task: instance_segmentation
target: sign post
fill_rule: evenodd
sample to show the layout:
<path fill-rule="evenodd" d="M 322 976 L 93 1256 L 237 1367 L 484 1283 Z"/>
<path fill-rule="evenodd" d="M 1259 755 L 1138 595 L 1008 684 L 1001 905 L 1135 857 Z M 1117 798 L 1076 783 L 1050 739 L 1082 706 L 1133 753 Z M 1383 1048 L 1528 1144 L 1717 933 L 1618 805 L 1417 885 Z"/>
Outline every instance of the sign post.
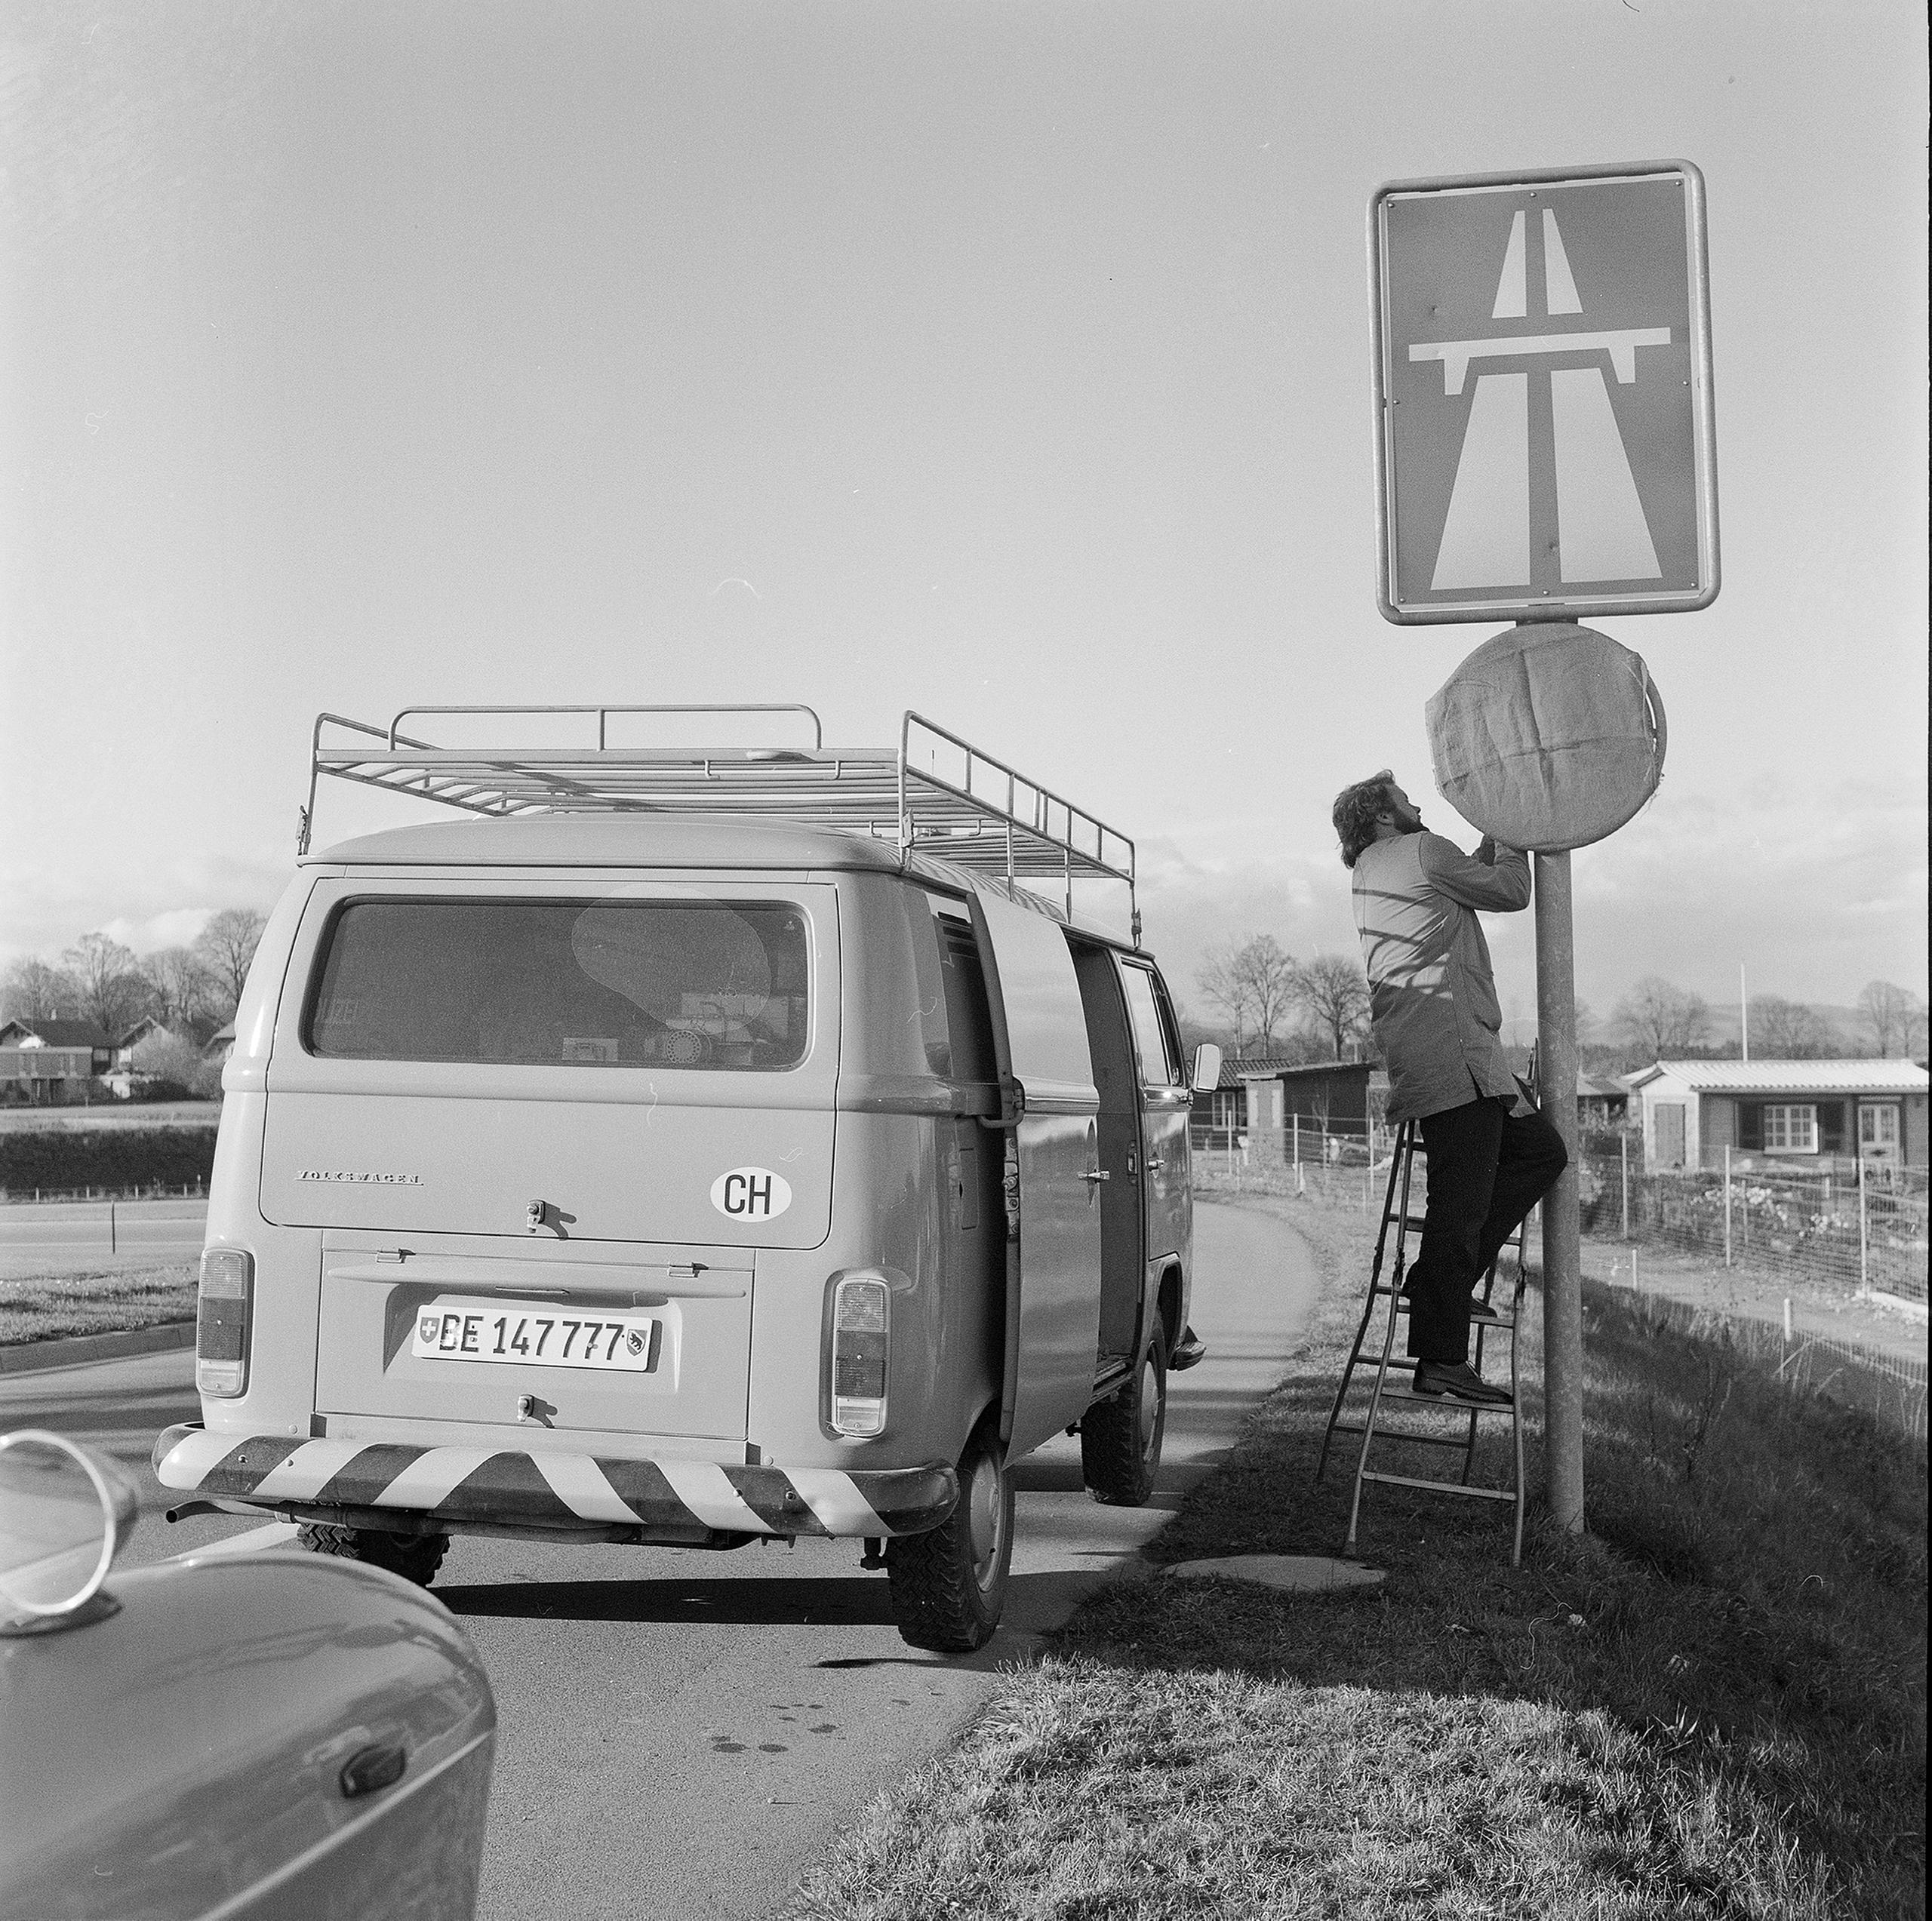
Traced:
<path fill-rule="evenodd" d="M 1537 986 L 1540 1097 L 1570 1157 L 1569 1164 L 1541 1203 L 1543 1274 L 1546 1492 L 1554 1520 L 1569 1531 L 1580 1531 L 1585 1520 L 1582 1433 L 1582 1332 L 1580 1203 L 1576 1090 L 1577 1068 L 1571 853 L 1566 851 L 1534 856 L 1534 906 Z"/>
<path fill-rule="evenodd" d="M 1575 622 L 1593 615 L 1692 611 L 1710 605 L 1720 585 L 1703 177 L 1687 161 L 1399 181 L 1375 194 L 1369 212 L 1376 387 L 1379 609 L 1401 625 L 1488 620 Z M 1534 853 L 1540 1097 L 1571 1158 L 1543 1203 L 1546 1491 L 1554 1519 L 1573 1532 L 1583 1528 L 1582 1333 L 1574 937 L 1570 849 L 1613 829 L 1555 819 Z"/>

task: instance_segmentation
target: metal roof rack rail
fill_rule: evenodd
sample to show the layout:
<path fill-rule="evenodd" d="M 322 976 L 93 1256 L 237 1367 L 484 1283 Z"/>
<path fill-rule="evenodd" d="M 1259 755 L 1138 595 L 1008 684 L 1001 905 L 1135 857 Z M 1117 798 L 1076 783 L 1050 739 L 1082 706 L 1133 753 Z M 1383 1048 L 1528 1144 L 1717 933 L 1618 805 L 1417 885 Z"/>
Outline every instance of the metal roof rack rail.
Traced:
<path fill-rule="evenodd" d="M 1075 881 L 1125 882 L 1134 942 L 1140 939 L 1134 841 L 964 739 L 909 709 L 902 717 L 898 749 L 826 749 L 818 715 L 801 704 L 706 705 L 460 705 L 404 708 L 386 727 L 324 712 L 315 721 L 308 804 L 300 813 L 297 856 L 308 853 L 318 781 L 325 775 L 490 816 L 623 813 L 724 814 L 829 828 L 896 844 L 903 862 L 915 853 L 931 855 L 1039 898 L 1039 884 L 1054 884 L 1071 921 Z M 614 747 L 608 744 L 614 716 L 802 715 L 812 725 L 812 747 Z M 402 731 L 405 721 L 503 715 L 526 718 L 595 717 L 596 745 L 577 747 L 445 747 Z"/>

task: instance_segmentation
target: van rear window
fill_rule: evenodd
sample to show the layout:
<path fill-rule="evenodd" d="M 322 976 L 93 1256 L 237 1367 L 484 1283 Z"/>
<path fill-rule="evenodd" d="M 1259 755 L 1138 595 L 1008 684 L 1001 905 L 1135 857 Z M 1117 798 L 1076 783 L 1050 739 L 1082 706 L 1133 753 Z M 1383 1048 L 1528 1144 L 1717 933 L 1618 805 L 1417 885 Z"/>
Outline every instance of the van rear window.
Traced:
<path fill-rule="evenodd" d="M 783 903 L 382 899 L 349 902 L 334 920 L 315 976 L 306 1034 L 310 1052 L 329 1058 L 476 1063 L 772 1071 L 795 1066 L 807 1047 L 808 927 L 801 909 Z"/>

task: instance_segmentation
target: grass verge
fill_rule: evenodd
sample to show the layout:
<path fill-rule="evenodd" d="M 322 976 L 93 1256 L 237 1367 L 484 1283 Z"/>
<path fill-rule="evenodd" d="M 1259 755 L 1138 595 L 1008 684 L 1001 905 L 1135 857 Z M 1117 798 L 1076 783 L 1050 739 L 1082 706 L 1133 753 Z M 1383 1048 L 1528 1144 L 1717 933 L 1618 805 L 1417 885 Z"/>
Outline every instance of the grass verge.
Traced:
<path fill-rule="evenodd" d="M 1509 1568 L 1506 1511 L 1381 1487 L 1366 1496 L 1362 1551 L 1389 1575 L 1374 1594 L 1306 1600 L 1237 1582 L 1143 1578 L 1107 1584 L 1076 1613 L 1038 1667 L 1020 1670 L 959 1744 L 876 1803 L 799 1888 L 789 1913 L 823 1921 L 910 1916 L 1918 1916 L 1924 1907 L 1925 1452 L 1869 1418 L 1788 1388 L 1755 1351 L 1674 1327 L 1626 1293 L 1592 1288 L 1586 1302 L 1586 1437 L 1592 1534 L 1533 1529 L 1521 1570 Z M 1198 1485 L 1149 1552 L 1158 1563 L 1241 1552 L 1334 1552 L 1346 1526 L 1346 1464 L 1311 1485 L 1323 1420 L 1358 1309 L 1371 1225 L 1288 1200 L 1256 1200 L 1306 1233 L 1329 1272 L 1324 1311 L 1291 1372 L 1223 1468 Z M 1524 1371 L 1540 1405 L 1540 1356 L 1532 1301 Z M 1500 1436 L 1478 1458 L 1478 1478 L 1501 1477 Z"/>
<path fill-rule="evenodd" d="M 197 1287 L 194 1267 L 177 1265 L 120 1271 L 0 1280 L 0 1343 L 22 1343 L 77 1335 L 129 1329 L 194 1318 Z"/>

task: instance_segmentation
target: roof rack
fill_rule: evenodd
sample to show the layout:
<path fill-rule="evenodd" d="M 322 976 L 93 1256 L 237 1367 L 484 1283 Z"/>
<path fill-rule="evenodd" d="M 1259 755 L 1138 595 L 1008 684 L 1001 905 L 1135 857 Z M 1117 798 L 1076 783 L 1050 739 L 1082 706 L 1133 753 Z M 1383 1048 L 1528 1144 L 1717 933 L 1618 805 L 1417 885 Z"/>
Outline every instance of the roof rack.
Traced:
<path fill-rule="evenodd" d="M 1111 881 L 1127 884 L 1133 941 L 1140 940 L 1134 841 L 981 749 L 910 709 L 903 715 L 898 749 L 826 749 L 818 715 L 803 705 L 738 704 L 711 705 L 462 705 L 405 708 L 385 727 L 325 712 L 316 717 L 308 802 L 300 815 L 297 855 L 309 851 L 318 782 L 325 775 L 497 818 L 558 813 L 723 814 L 828 827 L 897 845 L 903 861 L 917 851 L 1037 893 L 1041 882 L 1054 884 L 1071 920 L 1075 881 Z M 608 742 L 614 716 L 796 715 L 810 719 L 812 747 L 612 747 Z M 595 745 L 574 748 L 445 747 L 403 731 L 405 722 L 478 716 L 595 717 Z"/>

